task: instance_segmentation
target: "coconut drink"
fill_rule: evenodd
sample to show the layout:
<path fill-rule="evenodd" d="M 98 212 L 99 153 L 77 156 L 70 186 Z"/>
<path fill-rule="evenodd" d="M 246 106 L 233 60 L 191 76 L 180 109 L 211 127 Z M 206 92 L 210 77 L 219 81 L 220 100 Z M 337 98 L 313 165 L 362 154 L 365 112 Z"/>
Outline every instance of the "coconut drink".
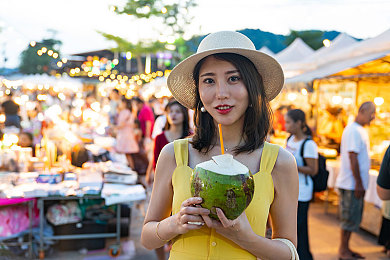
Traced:
<path fill-rule="evenodd" d="M 191 176 L 191 190 L 192 196 L 201 197 L 203 200 L 201 206 L 210 210 L 210 217 L 218 220 L 219 219 L 216 213 L 216 208 L 221 208 L 227 218 L 232 220 L 237 218 L 245 210 L 252 200 L 254 192 L 254 183 L 253 178 L 248 168 L 233 158 L 233 156 L 229 154 L 223 154 L 212 157 L 212 160 L 207 161 L 197 164 Z"/>

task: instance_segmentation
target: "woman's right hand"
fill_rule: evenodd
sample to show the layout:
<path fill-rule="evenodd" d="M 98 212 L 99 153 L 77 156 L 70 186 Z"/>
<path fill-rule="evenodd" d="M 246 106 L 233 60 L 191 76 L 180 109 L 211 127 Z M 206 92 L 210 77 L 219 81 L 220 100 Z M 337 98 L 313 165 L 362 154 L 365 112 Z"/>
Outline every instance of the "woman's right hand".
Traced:
<path fill-rule="evenodd" d="M 175 216 L 175 223 L 177 227 L 180 234 L 184 234 L 191 230 L 199 229 L 204 225 L 204 221 L 201 215 L 206 215 L 211 214 L 209 210 L 201 207 L 200 205 L 202 202 L 202 198 L 196 197 L 191 197 L 183 202 L 180 210 Z"/>

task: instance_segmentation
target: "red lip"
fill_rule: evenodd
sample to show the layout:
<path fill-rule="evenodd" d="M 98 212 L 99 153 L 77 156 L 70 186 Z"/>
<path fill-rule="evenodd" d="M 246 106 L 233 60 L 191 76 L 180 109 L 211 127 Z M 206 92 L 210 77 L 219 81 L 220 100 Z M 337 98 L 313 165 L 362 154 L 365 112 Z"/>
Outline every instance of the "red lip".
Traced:
<path fill-rule="evenodd" d="M 230 112 L 233 108 L 233 106 L 222 104 L 224 105 L 219 105 L 215 107 L 216 111 L 221 114 L 226 114 Z"/>

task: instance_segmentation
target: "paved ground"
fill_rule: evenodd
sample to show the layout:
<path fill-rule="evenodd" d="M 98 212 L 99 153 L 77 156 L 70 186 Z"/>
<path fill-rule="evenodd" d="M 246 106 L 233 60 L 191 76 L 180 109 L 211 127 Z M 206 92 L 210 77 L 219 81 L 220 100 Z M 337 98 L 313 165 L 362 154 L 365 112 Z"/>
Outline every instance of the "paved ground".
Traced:
<path fill-rule="evenodd" d="M 310 240 L 312 252 L 316 260 L 336 260 L 339 240 L 340 235 L 337 216 L 337 207 L 331 206 L 326 214 L 324 210 L 324 204 L 321 202 L 311 203 L 309 223 Z M 153 251 L 147 250 L 139 243 L 143 217 L 139 209 L 134 209 L 132 215 L 131 234 L 129 238 L 122 238 L 122 243 L 131 253 L 126 256 L 119 257 L 120 259 L 155 260 L 156 258 Z M 367 260 L 382 259 L 387 259 L 382 251 L 382 247 L 378 246 L 375 237 L 364 231 L 360 231 L 356 234 L 353 234 L 351 240 L 351 247 L 366 256 Z M 76 251 L 72 252 L 55 252 L 46 259 L 55 259 L 90 260 L 102 260 L 111 259 L 107 254 L 107 250 L 100 250 L 100 251 L 80 253 Z M 109 241 L 105 244 L 109 245 L 111 242 Z"/>

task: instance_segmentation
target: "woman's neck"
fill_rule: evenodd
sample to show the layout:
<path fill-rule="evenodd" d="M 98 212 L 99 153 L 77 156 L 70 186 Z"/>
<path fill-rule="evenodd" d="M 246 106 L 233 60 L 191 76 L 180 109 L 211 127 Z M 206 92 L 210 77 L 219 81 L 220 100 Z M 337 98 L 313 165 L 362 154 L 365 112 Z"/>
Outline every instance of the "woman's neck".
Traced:
<path fill-rule="evenodd" d="M 178 125 L 170 125 L 170 127 L 169 129 L 165 131 L 166 137 L 169 139 L 173 139 L 171 140 L 167 140 L 170 141 L 170 142 L 179 138 L 182 136 L 183 128 L 182 124 Z"/>
<path fill-rule="evenodd" d="M 243 137 L 242 125 L 241 127 L 233 126 L 222 126 L 222 130 L 223 142 L 225 151 L 231 151 L 235 149 L 236 147 L 241 145 L 244 140 Z M 218 128 L 218 124 L 216 124 L 217 126 L 217 134 L 215 138 L 215 140 L 216 146 L 221 147 L 220 140 L 220 138 Z"/>
<path fill-rule="evenodd" d="M 295 138 L 295 140 L 299 141 L 306 138 L 307 136 L 306 134 L 301 131 L 298 132 L 294 134 Z"/>

